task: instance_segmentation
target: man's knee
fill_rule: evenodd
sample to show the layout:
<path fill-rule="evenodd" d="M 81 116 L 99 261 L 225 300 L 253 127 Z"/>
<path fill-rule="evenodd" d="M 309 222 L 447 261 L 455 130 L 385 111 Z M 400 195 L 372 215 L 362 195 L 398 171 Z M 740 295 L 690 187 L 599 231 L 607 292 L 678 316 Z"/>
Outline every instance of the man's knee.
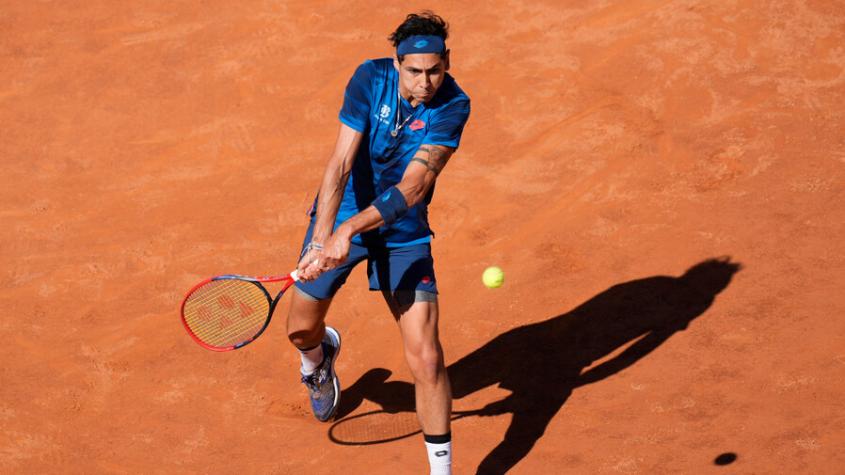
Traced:
<path fill-rule="evenodd" d="M 295 346 L 300 349 L 312 347 L 316 344 L 319 344 L 324 326 L 320 323 L 314 327 L 300 330 L 290 331 L 289 328 L 288 335 L 289 341 Z"/>
<path fill-rule="evenodd" d="M 445 369 L 442 351 L 438 342 L 430 342 L 406 345 L 405 351 L 407 360 L 414 379 L 418 382 L 425 384 L 434 384 L 445 373 Z"/>
<path fill-rule="evenodd" d="M 331 299 L 319 300 L 296 288 L 293 296 L 289 315 L 287 321 L 287 331 L 289 340 L 298 348 L 305 348 L 318 344 L 321 339 L 324 326 L 324 321 Z"/>

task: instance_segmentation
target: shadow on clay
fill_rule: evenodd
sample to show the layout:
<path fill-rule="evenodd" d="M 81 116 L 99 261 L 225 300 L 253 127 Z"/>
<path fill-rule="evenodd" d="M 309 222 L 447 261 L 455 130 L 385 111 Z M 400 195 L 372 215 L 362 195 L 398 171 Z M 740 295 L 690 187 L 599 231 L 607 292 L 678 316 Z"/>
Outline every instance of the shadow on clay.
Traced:
<path fill-rule="evenodd" d="M 504 474 L 527 455 L 575 388 L 600 381 L 631 366 L 653 351 L 674 334 L 684 329 L 711 306 L 717 294 L 726 288 L 741 265 L 724 257 L 703 261 L 690 268 L 680 277 L 656 276 L 617 284 L 568 312 L 540 322 L 514 328 L 498 336 L 448 367 L 454 399 L 459 399 L 492 385 L 511 390 L 511 394 L 484 407 L 479 415 L 512 414 L 512 419 L 500 442 L 480 463 L 477 474 Z M 391 374 L 388 369 L 376 368 L 367 372 L 351 386 L 343 390 L 336 425 L 366 400 L 379 404 L 387 412 L 414 412 L 414 385 L 403 381 L 387 381 Z M 596 365 L 592 364 L 622 348 L 626 348 L 613 358 Z"/>

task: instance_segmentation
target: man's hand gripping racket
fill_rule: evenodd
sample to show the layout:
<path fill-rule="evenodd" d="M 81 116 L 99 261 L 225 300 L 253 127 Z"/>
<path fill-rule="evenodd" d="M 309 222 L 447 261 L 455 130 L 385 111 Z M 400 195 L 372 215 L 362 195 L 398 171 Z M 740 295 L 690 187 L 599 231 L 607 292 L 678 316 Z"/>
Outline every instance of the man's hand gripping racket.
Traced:
<path fill-rule="evenodd" d="M 181 305 L 181 316 L 183 325 L 193 339 L 204 348 L 215 351 L 229 351 L 243 347 L 258 338 L 268 326 L 275 308 L 285 291 L 299 279 L 297 270 L 285 276 L 251 277 L 236 275 L 223 275 L 204 280 L 196 285 L 188 292 Z M 273 300 L 270 295 L 261 283 L 282 282 L 282 288 Z"/>

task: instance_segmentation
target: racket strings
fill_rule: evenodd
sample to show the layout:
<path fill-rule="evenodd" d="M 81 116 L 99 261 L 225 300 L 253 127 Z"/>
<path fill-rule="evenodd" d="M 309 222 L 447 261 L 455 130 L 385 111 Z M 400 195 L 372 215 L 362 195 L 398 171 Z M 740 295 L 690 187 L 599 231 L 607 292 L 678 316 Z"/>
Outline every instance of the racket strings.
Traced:
<path fill-rule="evenodd" d="M 254 337 L 264 325 L 269 314 L 270 302 L 263 290 L 252 282 L 230 279 L 212 281 L 195 290 L 185 302 L 184 313 L 186 324 L 198 338 L 209 345 L 220 347 L 232 346 Z"/>
<path fill-rule="evenodd" d="M 215 281 L 198 290 L 196 300 L 197 305 L 191 307 L 196 309 L 196 329 L 200 332 L 199 337 L 208 343 L 218 346 L 229 346 L 243 341 L 255 335 L 264 323 L 269 308 L 266 302 L 266 297 L 258 287 L 248 282 L 228 280 L 230 281 Z"/>

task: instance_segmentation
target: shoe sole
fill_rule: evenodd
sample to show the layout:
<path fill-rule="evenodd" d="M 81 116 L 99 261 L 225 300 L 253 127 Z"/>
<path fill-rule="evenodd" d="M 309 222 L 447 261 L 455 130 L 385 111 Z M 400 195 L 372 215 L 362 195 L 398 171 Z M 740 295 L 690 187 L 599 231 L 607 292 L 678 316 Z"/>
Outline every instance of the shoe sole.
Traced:
<path fill-rule="evenodd" d="M 333 408 L 330 414 L 323 422 L 327 422 L 333 419 L 336 414 L 339 407 L 339 403 L 341 391 L 339 380 L 335 372 L 335 365 L 340 353 L 341 345 L 341 338 L 338 331 L 329 326 L 326 326 L 326 332 L 330 333 L 337 341 L 337 348 L 334 355 L 331 367 L 331 373 L 335 394 L 333 404 Z"/>

